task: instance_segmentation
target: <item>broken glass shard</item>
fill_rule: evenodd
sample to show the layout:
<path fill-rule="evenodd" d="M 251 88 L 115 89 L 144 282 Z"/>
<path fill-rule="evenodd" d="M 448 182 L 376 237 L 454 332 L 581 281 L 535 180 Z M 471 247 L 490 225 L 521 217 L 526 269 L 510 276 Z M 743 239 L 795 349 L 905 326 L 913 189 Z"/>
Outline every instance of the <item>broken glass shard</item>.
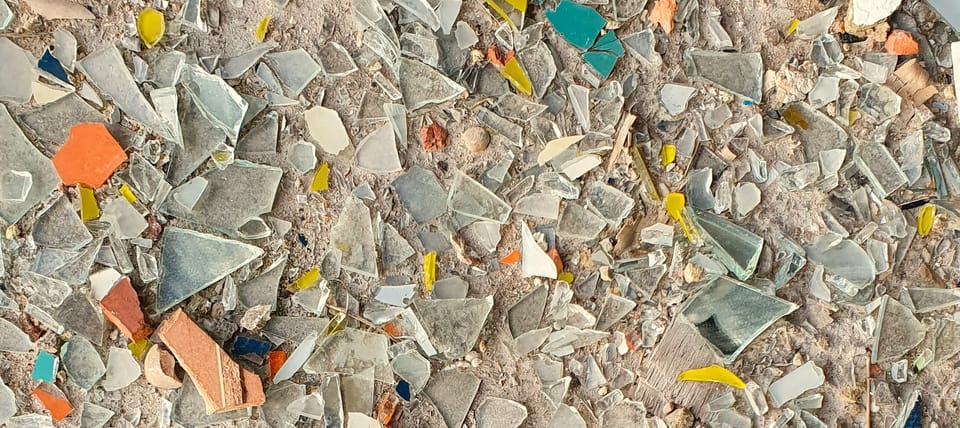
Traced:
<path fill-rule="evenodd" d="M 797 305 L 770 295 L 765 294 L 745 284 L 726 277 L 719 277 L 695 296 L 690 301 L 682 311 L 684 318 L 695 326 L 700 333 L 712 346 L 727 364 L 731 363 L 748 345 L 774 322 L 797 309 Z"/>
<path fill-rule="evenodd" d="M 175 147 L 170 166 L 167 172 L 167 178 L 173 184 L 179 184 L 191 174 L 203 163 L 208 159 L 217 147 L 226 141 L 227 137 L 223 131 L 215 126 L 203 116 L 197 103 L 193 101 L 192 96 L 181 100 L 185 105 L 183 119 L 181 123 L 184 144 L 184 148 Z"/>
<path fill-rule="evenodd" d="M 475 219 L 492 221 L 502 224 L 506 223 L 513 208 L 481 184 L 470 177 L 460 170 L 456 170 L 450 188 L 447 200 L 447 205 L 451 211 Z"/>
<path fill-rule="evenodd" d="M 97 350 L 91 342 L 82 336 L 74 335 L 62 345 L 60 353 L 63 367 L 69 377 L 76 385 L 85 390 L 91 389 L 106 373 L 106 368 Z"/>
<path fill-rule="evenodd" d="M 684 193 L 688 202 L 689 206 L 705 211 L 714 209 L 716 202 L 713 194 L 710 189 L 713 181 L 713 172 L 711 168 L 701 168 L 689 172 L 687 176 L 687 182 L 684 189 Z"/>
<path fill-rule="evenodd" d="M 589 89 L 585 87 L 577 85 L 571 85 L 567 87 L 567 91 L 570 103 L 582 130 L 582 132 L 587 132 L 591 130 L 591 117 L 590 110 Z"/>
<path fill-rule="evenodd" d="M 186 70 L 183 86 L 197 105 L 201 113 L 214 125 L 224 131 L 233 142 L 237 140 L 244 115 L 248 107 L 247 102 L 231 87 L 221 78 L 206 72 L 199 65 L 190 65 Z"/>
<path fill-rule="evenodd" d="M 268 305 L 275 309 L 277 302 L 278 287 L 286 262 L 286 258 L 281 258 L 268 267 L 264 272 L 257 276 L 239 284 L 237 288 L 237 295 L 239 303 L 248 308 L 263 305 Z"/>
<path fill-rule="evenodd" d="M 102 209 L 101 221 L 110 223 L 116 236 L 122 239 L 130 239 L 139 237 L 142 232 L 147 229 L 148 223 L 132 204 L 126 198 L 120 197 L 112 200 L 104 205 Z"/>
<path fill-rule="evenodd" d="M 346 270 L 363 275 L 374 277 L 379 277 L 379 272 L 377 266 L 377 253 L 372 222 L 369 209 L 361 200 L 351 197 L 346 200 L 338 222 L 331 231 L 332 243 L 342 254 L 341 266 Z"/>
<path fill-rule="evenodd" d="M 577 184 L 569 180 L 562 175 L 556 172 L 547 172 L 539 176 L 538 183 L 538 189 L 567 200 L 574 200 L 579 199 L 580 193 L 580 189 Z"/>
<path fill-rule="evenodd" d="M 607 226 L 607 222 L 602 218 L 594 214 L 580 205 L 573 203 L 567 203 L 560 217 L 557 228 L 557 234 L 564 237 L 588 241 L 596 238 L 603 229 Z"/>
<path fill-rule="evenodd" d="M 462 425 L 470 409 L 480 387 L 481 380 L 469 372 L 456 368 L 450 368 L 439 372 L 431 378 L 424 391 L 427 396 L 437 408 L 448 428 L 457 428 Z"/>
<path fill-rule="evenodd" d="M 275 73 L 280 82 L 286 87 L 290 96 L 296 97 L 321 73 L 321 66 L 303 48 L 294 50 L 265 54 L 265 59 Z"/>
<path fill-rule="evenodd" d="M 905 293 L 901 295 L 902 303 L 909 308 L 915 313 L 923 313 L 937 310 L 960 304 L 960 296 L 953 289 L 921 288 L 914 288 L 904 288 Z"/>
<path fill-rule="evenodd" d="M 195 177 L 186 183 L 173 190 L 171 195 L 175 201 L 181 205 L 189 211 L 192 211 L 208 187 L 209 181 L 205 178 L 201 176 L 199 177 Z"/>
<path fill-rule="evenodd" d="M 606 297 L 604 304 L 597 318 L 596 330 L 607 330 L 615 324 L 635 308 L 637 304 L 632 300 L 612 294 Z"/>
<path fill-rule="evenodd" d="M 662 87 L 660 94 L 661 103 L 669 115 L 674 116 L 679 115 L 686 111 L 688 103 L 696 92 L 695 88 L 687 86 L 672 84 L 667 84 Z"/>
<path fill-rule="evenodd" d="M 352 328 L 345 328 L 318 342 L 317 348 L 304 365 L 304 370 L 308 373 L 333 373 L 348 374 L 359 373 L 368 369 L 374 369 L 376 381 L 384 382 L 393 382 L 393 376 L 387 353 L 388 339 L 384 335 L 366 332 Z"/>
<path fill-rule="evenodd" d="M 632 211 L 635 204 L 635 200 L 620 190 L 595 180 L 587 190 L 585 194 L 587 201 L 587 207 L 601 216 L 612 226 L 618 226 Z"/>
<path fill-rule="evenodd" d="M 59 182 L 59 177 L 50 159 L 46 157 L 32 145 L 12 119 L 5 107 L 0 107 L 0 138 L 4 142 L 4 150 L 0 152 L 0 175 L 6 178 L 15 171 L 21 176 L 25 173 L 31 175 L 31 186 L 22 200 L 0 200 L 0 217 L 9 224 L 14 224 L 29 210 L 52 192 Z"/>
<path fill-rule="evenodd" d="M 297 141 L 289 150 L 286 157 L 288 164 L 294 168 L 294 171 L 301 175 L 305 174 L 315 168 L 317 164 L 316 151 L 316 147 L 310 143 L 302 141 Z"/>
<path fill-rule="evenodd" d="M 110 45 L 88 55 L 77 63 L 78 67 L 102 93 L 113 100 L 119 108 L 132 119 L 141 123 L 163 137 L 173 141 L 173 137 L 162 119 L 156 112 L 141 92 L 126 66 L 119 50 L 116 46 Z"/>
<path fill-rule="evenodd" d="M 592 154 L 585 154 L 571 159 L 563 163 L 560 167 L 564 175 L 565 175 L 572 180 L 575 180 L 581 177 L 603 162 L 599 156 Z"/>
<path fill-rule="evenodd" d="M 101 344 L 104 331 L 103 320 L 102 314 L 100 310 L 90 297 L 83 293 L 78 292 L 74 292 L 63 301 L 53 314 L 54 319 L 66 328 L 89 339 L 97 345 Z"/>
<path fill-rule="evenodd" d="M 747 182 L 738 184 L 734 193 L 734 202 L 735 202 L 737 218 L 743 218 L 759 204 L 761 200 L 761 192 L 759 188 L 756 184 Z"/>
<path fill-rule="evenodd" d="M 487 397 L 478 405 L 476 410 L 477 428 L 516 428 L 520 426 L 526 418 L 528 414 L 526 407 L 514 401 L 502 398 L 492 397 Z"/>
<path fill-rule="evenodd" d="M 561 0 L 554 9 L 547 9 L 544 13 L 546 18 L 563 37 L 569 43 L 581 51 L 585 51 L 593 46 L 600 32 L 606 24 L 606 19 L 594 9 L 588 6 L 582 5 L 570 0 Z"/>
<path fill-rule="evenodd" d="M 4 38 L 0 43 L 0 56 L 5 57 L 3 72 L 5 77 L 3 84 L 0 84 L 0 100 L 21 104 L 29 101 L 32 95 L 32 84 L 37 78 L 38 74 L 37 69 L 34 65 L 35 61 L 31 54 L 25 51 L 15 44 L 8 38 Z"/>
<path fill-rule="evenodd" d="M 324 420 L 324 401 L 321 391 L 317 391 L 296 399 L 287 406 L 286 411 L 295 415 L 305 417 L 316 420 Z"/>
<path fill-rule="evenodd" d="M 305 395 L 307 388 L 303 385 L 290 382 L 283 382 L 273 385 L 265 394 L 266 401 L 260 408 L 264 421 L 272 427 L 294 427 L 299 418 L 297 414 L 286 410 L 293 402 Z"/>
<path fill-rule="evenodd" d="M 825 249 L 820 245 L 813 245 L 806 247 L 807 256 L 812 263 L 823 265 L 826 273 L 826 281 L 852 297 L 858 292 L 872 283 L 876 274 L 874 261 L 858 244 L 850 240 L 841 240 L 840 242 Z"/>
<path fill-rule="evenodd" d="M 529 229 L 525 222 L 521 221 L 522 236 L 521 241 L 521 277 L 525 278 L 538 276 L 547 278 L 556 279 L 557 275 L 557 268 L 552 258 L 546 254 L 535 239 Z"/>
<path fill-rule="evenodd" d="M 80 425 L 81 428 L 100 428 L 106 425 L 115 414 L 113 411 L 92 403 L 88 402 L 83 404 Z"/>
<path fill-rule="evenodd" d="M 241 77 L 245 72 L 251 68 L 268 52 L 280 46 L 274 41 L 270 41 L 259 45 L 237 56 L 225 59 L 221 61 L 220 75 L 225 79 L 236 79 Z"/>
<path fill-rule="evenodd" d="M 32 236 L 36 244 L 47 247 L 71 250 L 77 250 L 92 241 L 93 237 L 82 221 L 67 197 L 62 196 L 40 214 L 32 230 Z"/>
<path fill-rule="evenodd" d="M 416 254 L 416 252 L 409 243 L 396 229 L 392 224 L 384 224 L 383 239 L 381 247 L 383 252 L 381 258 L 384 269 L 388 269 L 398 265 Z"/>
<path fill-rule="evenodd" d="M 473 28 L 467 23 L 463 21 L 458 21 L 456 24 L 455 35 L 459 49 L 469 49 L 477 43 L 479 42 L 479 38 Z"/>
<path fill-rule="evenodd" d="M 560 403 L 557 409 L 547 426 L 549 428 L 586 428 L 587 426 L 583 418 L 576 408 Z"/>
<path fill-rule="evenodd" d="M 764 242 L 763 238 L 713 213 L 691 209 L 687 209 L 688 216 L 693 222 L 706 242 L 712 247 L 716 256 L 738 279 L 745 280 L 754 274 Z"/>
<path fill-rule="evenodd" d="M 839 98 L 839 87 L 840 79 L 836 77 L 829 77 L 821 76 L 814 87 L 809 93 L 809 102 L 813 108 L 819 109 L 836 100 Z"/>
<path fill-rule="evenodd" d="M 189 230 L 169 226 L 164 232 L 160 265 L 160 276 L 157 293 L 157 308 L 162 311 L 168 310 L 178 303 L 216 282 L 262 255 L 263 251 L 258 247 Z"/>
<path fill-rule="evenodd" d="M 558 218 L 559 213 L 560 199 L 558 196 L 545 193 L 535 193 L 524 197 L 517 201 L 514 211 L 517 214 L 527 215 L 554 220 Z"/>
<path fill-rule="evenodd" d="M 130 350 L 124 348 L 110 347 L 104 380 L 101 385 L 105 391 L 116 391 L 124 388 L 134 382 L 141 374 L 141 368 L 137 360 L 135 359 Z"/>
<path fill-rule="evenodd" d="M 421 62 L 401 57 L 399 67 L 399 80 L 405 104 L 409 110 L 413 111 L 431 105 L 443 103 L 454 99 L 465 91 L 463 87 L 448 78 L 435 69 Z"/>
<path fill-rule="evenodd" d="M 860 92 L 859 109 L 866 117 L 871 119 L 875 123 L 881 123 L 901 113 L 901 97 L 890 88 L 884 85 L 870 83 L 862 86 Z"/>
<path fill-rule="evenodd" d="M 69 135 L 70 125 L 81 123 L 103 122 L 103 115 L 75 94 L 70 94 L 53 102 L 49 103 L 17 116 L 19 120 L 29 132 L 36 136 L 42 143 L 43 149 L 51 153 L 57 152 L 67 139 Z"/>
<path fill-rule="evenodd" d="M 911 313 L 910 309 L 885 294 L 882 298 L 876 321 L 876 326 L 873 332 L 871 359 L 871 363 L 885 363 L 901 357 L 922 342 L 926 334 L 926 327 Z"/>
<path fill-rule="evenodd" d="M 797 368 L 771 384 L 768 391 L 771 399 L 771 403 L 774 407 L 778 408 L 782 407 L 785 403 L 798 397 L 808 390 L 816 388 L 823 384 L 825 379 L 823 370 L 812 361 L 808 362 Z"/>
<path fill-rule="evenodd" d="M 547 300 L 548 294 L 548 288 L 546 284 L 537 287 L 522 297 L 519 301 L 509 308 L 507 313 L 508 325 L 514 338 L 516 338 L 539 327 L 540 321 L 543 315 Z"/>
<path fill-rule="evenodd" d="M 449 360 L 460 358 L 473 348 L 479 336 L 482 327 L 493 305 L 493 296 L 481 299 L 475 299 L 415 300 L 413 306 L 437 351 Z"/>
<path fill-rule="evenodd" d="M 815 182 L 821 175 L 819 164 L 818 162 L 810 162 L 786 168 L 780 171 L 779 179 L 778 183 L 781 188 L 788 191 L 796 191 L 804 189 Z"/>
<path fill-rule="evenodd" d="M 29 352 L 34 349 L 34 344 L 30 339 L 21 329 L 11 322 L 4 319 L 0 318 L 0 345 L 0 351 L 6 352 L 21 353 Z"/>
<path fill-rule="evenodd" d="M 334 110 L 320 106 L 316 106 L 305 111 L 304 116 L 309 134 L 314 141 L 318 143 L 323 150 L 330 154 L 335 155 L 339 154 L 342 150 L 350 145 L 350 138 L 340 118 L 338 113 Z"/>
<path fill-rule="evenodd" d="M 320 51 L 319 55 L 321 68 L 324 74 L 329 77 L 341 77 L 346 76 L 354 72 L 358 69 L 348 51 L 341 45 L 335 42 L 328 42 Z"/>
<path fill-rule="evenodd" d="M 907 178 L 885 146 L 879 143 L 865 142 L 858 146 L 855 156 L 859 170 L 868 178 L 878 197 L 883 198 L 907 184 Z"/>
<path fill-rule="evenodd" d="M 762 89 L 763 65 L 760 53 L 717 52 L 691 48 L 684 52 L 684 59 L 687 70 L 687 75 L 693 78 L 702 79 L 736 95 L 744 98 L 754 103 L 759 103 L 762 99 Z"/>
<path fill-rule="evenodd" d="M 400 171 L 402 169 L 396 144 L 395 134 L 392 127 L 389 123 L 384 123 L 361 140 L 357 147 L 356 154 L 358 166 L 368 171 L 378 174 L 385 174 Z"/>

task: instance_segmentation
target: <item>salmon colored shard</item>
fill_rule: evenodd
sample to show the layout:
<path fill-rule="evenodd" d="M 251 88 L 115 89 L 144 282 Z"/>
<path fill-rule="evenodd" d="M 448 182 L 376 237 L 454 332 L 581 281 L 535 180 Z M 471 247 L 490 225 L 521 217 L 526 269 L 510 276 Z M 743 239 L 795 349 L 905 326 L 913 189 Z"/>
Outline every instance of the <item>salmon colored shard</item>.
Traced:
<path fill-rule="evenodd" d="M 273 351 L 268 351 L 267 358 L 269 367 L 270 377 L 271 379 L 275 377 L 277 373 L 286 361 L 287 357 L 286 351 L 278 350 Z"/>
<path fill-rule="evenodd" d="M 175 359 L 170 353 L 163 349 L 158 345 L 154 344 L 149 350 L 144 361 L 144 375 L 149 383 L 159 388 L 166 389 L 174 389 L 182 386 L 182 382 L 177 376 L 175 372 Z"/>
<path fill-rule="evenodd" d="M 512 252 L 500 259 L 500 263 L 506 264 L 510 265 L 519 262 L 521 258 L 521 254 L 519 250 L 513 250 Z"/>
<path fill-rule="evenodd" d="M 527 95 L 532 95 L 532 85 L 527 74 L 519 62 L 516 58 L 509 58 L 500 72 L 511 84 L 516 90 Z"/>
<path fill-rule="evenodd" d="M 428 151 L 435 151 L 445 148 L 448 132 L 436 122 L 431 122 L 431 124 L 423 127 L 421 130 L 421 135 L 422 147 Z"/>
<path fill-rule="evenodd" d="M 924 237 L 928 236 L 932 230 L 936 215 L 936 206 L 933 204 L 926 204 L 921 209 L 920 213 L 917 218 L 917 232 L 919 236 Z"/>
<path fill-rule="evenodd" d="M 914 55 L 919 54 L 919 46 L 917 42 L 910 33 L 900 29 L 891 31 L 884 45 L 886 51 L 891 54 L 902 55 Z"/>
<path fill-rule="evenodd" d="M 152 8 L 145 8 L 139 15 L 136 21 L 136 26 L 138 34 L 145 47 L 149 49 L 154 47 L 162 39 L 165 32 L 165 24 L 164 17 L 162 13 Z"/>
<path fill-rule="evenodd" d="M 85 222 L 96 219 L 100 217 L 100 211 L 95 194 L 93 189 L 82 185 L 78 187 L 81 204 L 80 209 L 80 214 L 81 220 Z"/>
<path fill-rule="evenodd" d="M 52 158 L 53 163 L 63 183 L 67 185 L 75 185 L 80 184 L 93 188 L 99 188 L 127 158 L 125 152 L 102 123 L 80 123 L 71 128 L 67 141 Z"/>
<path fill-rule="evenodd" d="M 153 332 L 152 327 L 145 321 L 137 293 L 132 287 L 129 277 L 123 277 L 100 302 L 100 307 L 105 317 L 118 328 L 123 335 L 133 341 L 138 341 L 147 337 Z"/>
<path fill-rule="evenodd" d="M 432 293 L 434 283 L 436 279 L 436 264 L 437 252 L 431 252 L 424 256 L 423 266 L 424 270 L 424 279 L 425 289 L 427 293 Z"/>
<path fill-rule="evenodd" d="M 147 339 L 142 339 L 128 343 L 127 347 L 130 351 L 133 356 L 138 360 L 142 360 L 149 348 L 151 344 Z"/>
<path fill-rule="evenodd" d="M 678 4 L 676 0 L 658 0 L 657 2 L 650 12 L 649 17 L 650 22 L 659 26 L 668 34 L 672 31 L 674 23 L 673 20 L 677 10 Z"/>
<path fill-rule="evenodd" d="M 259 22 L 255 30 L 254 35 L 256 42 L 261 43 L 265 40 L 266 35 L 270 21 L 272 17 L 269 15 L 267 15 Z"/>
<path fill-rule="evenodd" d="M 137 202 L 137 198 L 127 184 L 122 184 L 119 189 L 119 193 L 129 202 L 132 204 Z"/>
<path fill-rule="evenodd" d="M 400 399 L 394 393 L 387 389 L 381 396 L 377 405 L 376 412 L 376 418 L 384 427 L 389 426 L 390 423 L 398 419 L 400 407 Z"/>
<path fill-rule="evenodd" d="M 712 365 L 706 367 L 684 371 L 678 375 L 678 381 L 714 382 L 728 385 L 738 389 L 744 389 L 746 385 L 737 375 L 722 366 L 716 365 Z"/>
<path fill-rule="evenodd" d="M 42 383 L 32 390 L 32 394 L 41 402 L 48 411 L 55 422 L 59 422 L 68 416 L 74 409 L 63 392 L 53 384 L 46 383 Z"/>
<path fill-rule="evenodd" d="M 215 413 L 261 405 L 266 401 L 259 376 L 241 367 L 229 357 L 225 351 L 212 339 L 181 309 L 177 309 L 158 329 L 157 334 L 162 342 L 167 346 L 196 386 L 204 401 L 207 414 Z"/>
<path fill-rule="evenodd" d="M 557 249 L 556 248 L 552 248 L 547 251 L 547 255 L 552 259 L 557 269 L 558 273 L 563 271 L 564 267 L 562 260 Z"/>
<path fill-rule="evenodd" d="M 328 183 L 329 167 L 328 163 L 324 162 L 318 167 L 316 171 L 310 187 L 310 192 L 320 192 L 328 190 Z"/>
<path fill-rule="evenodd" d="M 504 61 L 500 52 L 496 44 L 491 44 L 488 48 L 486 52 L 486 60 L 494 65 L 498 68 L 504 67 Z"/>

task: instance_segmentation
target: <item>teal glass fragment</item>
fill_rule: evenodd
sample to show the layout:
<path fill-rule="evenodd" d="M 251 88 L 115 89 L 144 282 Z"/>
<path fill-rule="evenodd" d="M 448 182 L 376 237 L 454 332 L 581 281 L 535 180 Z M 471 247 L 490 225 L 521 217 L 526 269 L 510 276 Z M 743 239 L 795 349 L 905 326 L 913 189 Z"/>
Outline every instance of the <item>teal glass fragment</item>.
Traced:
<path fill-rule="evenodd" d="M 56 373 L 58 368 L 58 362 L 57 357 L 45 351 L 41 350 L 36 358 L 34 367 L 31 375 L 31 379 L 40 380 L 51 383 L 54 382 Z"/>
<path fill-rule="evenodd" d="M 619 57 L 607 52 L 589 51 L 583 54 L 583 58 L 602 78 L 606 78 L 611 74 L 616 63 Z"/>
<path fill-rule="evenodd" d="M 545 12 L 545 16 L 566 41 L 580 50 L 585 51 L 591 47 L 606 24 L 606 20 L 597 11 L 590 7 L 578 4 L 570 0 L 561 0 L 556 8 Z"/>

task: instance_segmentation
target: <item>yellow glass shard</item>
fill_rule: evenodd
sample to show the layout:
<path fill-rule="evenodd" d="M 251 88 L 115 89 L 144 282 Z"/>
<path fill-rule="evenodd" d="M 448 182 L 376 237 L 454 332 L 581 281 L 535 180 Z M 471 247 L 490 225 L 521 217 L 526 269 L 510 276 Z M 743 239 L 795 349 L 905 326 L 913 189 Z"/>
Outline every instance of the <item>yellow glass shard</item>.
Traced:
<path fill-rule="evenodd" d="M 527 9 L 527 0 L 503 0 L 505 1 L 516 9 L 521 13 L 525 13 Z"/>
<path fill-rule="evenodd" d="M 673 219 L 679 223 L 685 235 L 689 241 L 694 242 L 695 240 L 694 230 L 688 224 L 684 214 L 685 201 L 685 197 L 683 193 L 672 192 L 666 196 L 664 206 L 666 211 Z"/>
<path fill-rule="evenodd" d="M 490 7 L 502 18 L 510 25 L 512 29 L 516 30 L 518 28 L 511 17 L 510 17 L 508 12 L 499 4 L 497 0 L 485 0 L 485 3 Z M 520 1 L 518 0 L 511 0 L 514 1 Z"/>
<path fill-rule="evenodd" d="M 138 16 L 136 22 L 136 26 L 138 34 L 145 47 L 149 49 L 154 47 L 163 37 L 165 30 L 165 23 L 163 13 L 151 8 L 145 8 Z"/>
<path fill-rule="evenodd" d="M 424 279 L 425 289 L 427 293 L 432 293 L 434 283 L 436 279 L 436 259 L 437 255 L 436 252 L 430 252 L 424 256 L 423 266 L 424 270 Z"/>
<path fill-rule="evenodd" d="M 306 272 L 297 279 L 294 284 L 298 290 L 302 290 L 310 288 L 314 286 L 319 282 L 320 278 L 320 272 L 318 268 L 315 267 Z"/>
<path fill-rule="evenodd" d="M 645 186 L 655 201 L 660 201 L 660 196 L 657 190 L 656 186 L 639 149 L 635 144 L 629 150 L 632 160 L 632 165 L 637 176 L 644 178 Z"/>
<path fill-rule="evenodd" d="M 805 130 L 809 128 L 809 124 L 798 109 L 791 105 L 781 113 L 781 116 L 784 121 L 790 125 Z"/>
<path fill-rule="evenodd" d="M 859 111 L 855 110 L 851 110 L 849 113 L 848 120 L 848 126 L 852 126 L 860 119 L 862 115 Z"/>
<path fill-rule="evenodd" d="M 267 31 L 269 23 L 272 17 L 269 14 L 260 21 L 255 30 L 254 35 L 256 42 L 261 43 L 263 42 L 266 36 Z"/>
<path fill-rule="evenodd" d="M 917 232 L 919 236 L 924 237 L 928 236 L 932 230 L 932 229 L 936 215 L 936 205 L 928 203 L 922 207 L 917 219 Z"/>
<path fill-rule="evenodd" d="M 745 389 L 745 383 L 735 374 L 722 366 L 716 365 L 712 365 L 706 367 L 684 371 L 678 375 L 678 381 L 714 382 L 721 383 L 731 386 L 738 389 Z"/>
<path fill-rule="evenodd" d="M 675 161 L 676 155 L 676 146 L 668 144 L 662 146 L 660 155 L 661 157 L 661 166 L 665 167 L 671 164 Z"/>
<path fill-rule="evenodd" d="M 527 95 L 532 95 L 532 85 L 525 71 L 517 59 L 515 57 L 508 60 L 501 71 L 502 76 L 506 78 L 516 90 Z"/>
<path fill-rule="evenodd" d="M 788 37 L 794 32 L 795 32 L 799 25 L 801 21 L 799 19 L 795 18 L 788 26 L 786 31 L 786 35 L 784 36 Z"/>
<path fill-rule="evenodd" d="M 320 192 L 328 190 L 328 181 L 329 167 L 328 163 L 324 162 L 317 169 L 311 184 L 310 188 L 310 192 Z"/>
<path fill-rule="evenodd" d="M 85 222 L 96 219 L 100 217 L 100 210 L 93 189 L 80 185 L 78 188 L 81 202 L 80 211 L 81 220 Z"/>
<path fill-rule="evenodd" d="M 143 339 L 134 342 L 130 342 L 127 346 L 133 355 L 137 360 L 141 360 L 151 345 L 148 339 Z"/>
<path fill-rule="evenodd" d="M 120 188 L 119 187 L 119 192 L 126 200 L 132 204 L 137 202 L 137 198 L 130 188 L 126 184 L 122 184 Z"/>
<path fill-rule="evenodd" d="M 320 337 L 323 338 L 327 338 L 339 331 L 343 329 L 346 325 L 346 312 L 339 312 L 332 317 L 328 323 L 321 332 Z"/>
<path fill-rule="evenodd" d="M 559 274 L 557 279 L 565 282 L 569 284 L 573 284 L 574 279 L 574 275 L 571 272 L 565 271 Z"/>

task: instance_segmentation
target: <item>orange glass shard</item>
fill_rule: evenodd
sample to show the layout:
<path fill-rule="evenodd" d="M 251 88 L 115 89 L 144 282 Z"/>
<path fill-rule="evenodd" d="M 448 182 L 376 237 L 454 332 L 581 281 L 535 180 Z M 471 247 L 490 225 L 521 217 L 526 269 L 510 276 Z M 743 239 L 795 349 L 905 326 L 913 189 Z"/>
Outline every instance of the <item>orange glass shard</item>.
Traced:
<path fill-rule="evenodd" d="M 53 384 L 46 383 L 42 383 L 32 390 L 32 394 L 41 402 L 48 411 L 55 422 L 59 422 L 68 416 L 74 409 L 63 392 Z"/>
<path fill-rule="evenodd" d="M 81 184 L 93 188 L 99 188 L 127 158 L 121 146 L 101 123 L 80 123 L 71 128 L 67 141 L 52 158 L 53 163 L 63 183 L 67 185 Z"/>
<path fill-rule="evenodd" d="M 286 351 L 278 350 L 273 351 L 268 351 L 267 358 L 269 367 L 270 377 L 271 379 L 275 377 L 277 373 L 286 361 L 287 357 Z"/>
<path fill-rule="evenodd" d="M 744 389 L 746 385 L 738 376 L 729 370 L 719 365 L 712 365 L 706 367 L 684 371 L 678 375 L 678 381 L 716 382 L 728 385 L 738 389 Z"/>
<path fill-rule="evenodd" d="M 547 251 L 547 255 L 553 260 L 556 266 L 558 273 L 563 271 L 564 265 L 560 256 L 556 248 L 552 248 Z"/>
<path fill-rule="evenodd" d="M 157 334 L 161 340 L 170 350 L 193 381 L 204 400 L 207 414 L 215 413 L 261 405 L 266 401 L 259 376 L 241 367 L 235 362 L 181 309 L 177 309 L 159 328 Z"/>
<path fill-rule="evenodd" d="M 400 399 L 394 393 L 387 389 L 381 396 L 377 405 L 376 412 L 377 420 L 384 426 L 389 426 L 390 423 L 398 419 L 400 407 Z"/>
<path fill-rule="evenodd" d="M 500 263 L 506 264 L 510 265 L 519 262 L 521 258 L 521 254 L 519 250 L 513 250 L 512 252 L 500 259 Z"/>
<path fill-rule="evenodd" d="M 152 333 L 152 327 L 145 321 L 137 293 L 132 287 L 129 277 L 123 277 L 99 303 L 101 309 L 105 318 L 115 325 L 123 335 L 133 341 L 138 341 L 144 339 Z"/>
<path fill-rule="evenodd" d="M 668 34 L 672 31 L 674 23 L 673 20 L 677 10 L 678 4 L 676 0 L 658 0 L 657 2 L 650 12 L 649 19 L 652 24 L 658 25 Z"/>

